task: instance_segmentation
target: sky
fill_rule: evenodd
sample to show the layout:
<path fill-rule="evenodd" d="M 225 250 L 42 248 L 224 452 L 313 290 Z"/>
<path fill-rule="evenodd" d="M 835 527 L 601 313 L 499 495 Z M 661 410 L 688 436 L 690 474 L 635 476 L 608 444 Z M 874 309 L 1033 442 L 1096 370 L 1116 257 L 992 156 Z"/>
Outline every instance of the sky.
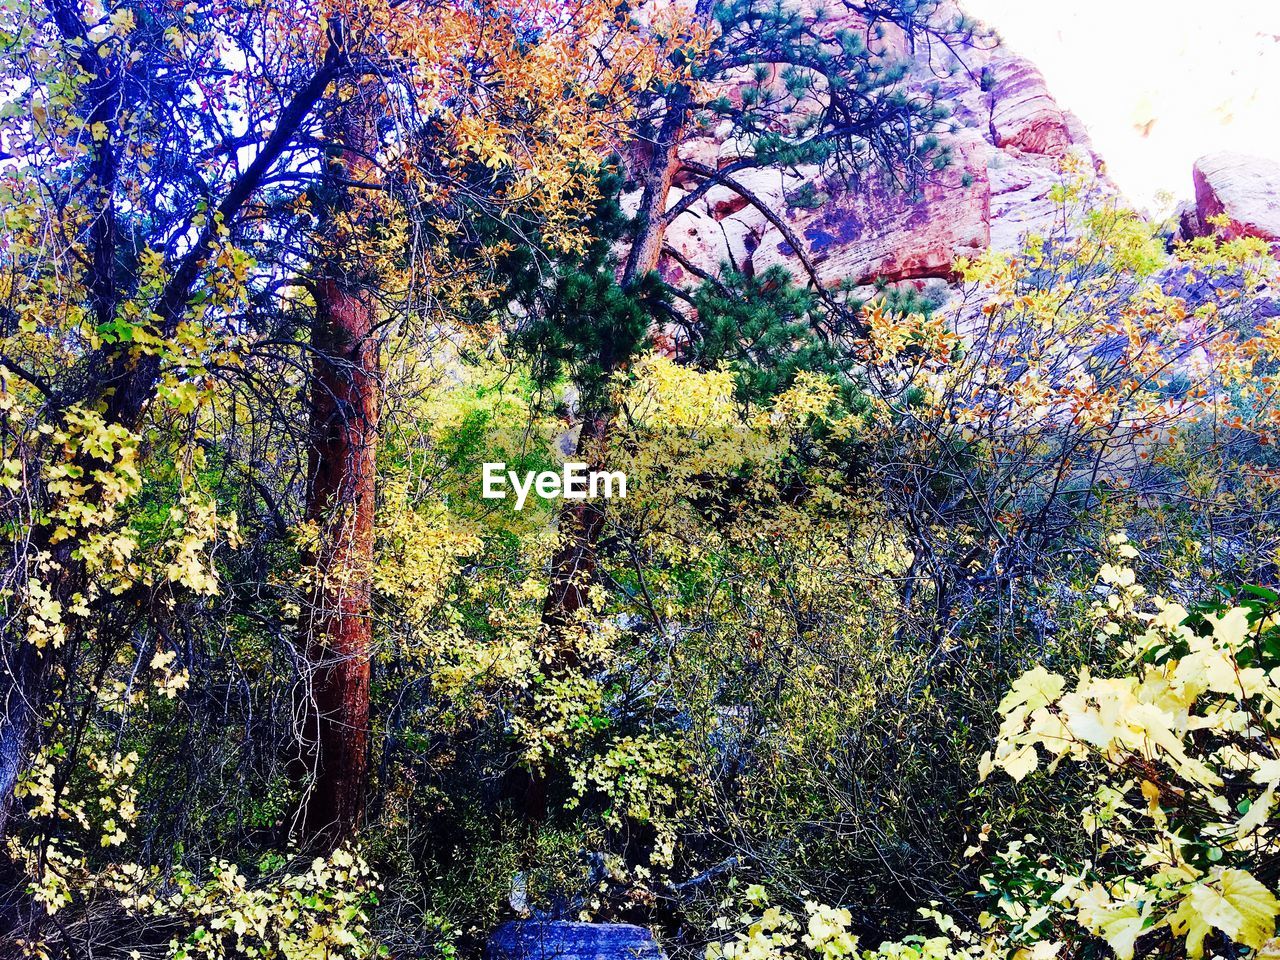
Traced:
<path fill-rule="evenodd" d="M 1165 212 L 1176 201 L 1193 197 L 1192 165 L 1199 155 L 1227 150 L 1280 159 L 1280 0 L 962 0 L 965 10 L 997 29 L 1011 49 L 1038 64 L 1059 104 L 1080 116 L 1113 177 L 1130 201 L 1153 212 Z"/>

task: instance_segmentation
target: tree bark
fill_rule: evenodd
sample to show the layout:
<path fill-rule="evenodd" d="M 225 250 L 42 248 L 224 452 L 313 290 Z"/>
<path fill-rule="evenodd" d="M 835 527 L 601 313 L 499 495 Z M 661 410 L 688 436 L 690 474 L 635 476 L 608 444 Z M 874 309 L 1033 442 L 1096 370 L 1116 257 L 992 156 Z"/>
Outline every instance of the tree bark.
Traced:
<path fill-rule="evenodd" d="M 561 510 L 559 521 L 563 542 L 552 559 L 550 584 L 544 603 L 542 621 L 545 628 L 558 633 L 570 625 L 588 604 L 588 591 L 595 578 L 597 567 L 596 548 L 605 524 L 604 504 L 586 500 L 573 502 Z M 583 421 L 576 448 L 577 456 L 589 463 L 593 470 L 602 467 L 603 448 L 612 422 L 612 410 L 600 410 L 591 414 Z M 557 661 L 568 667 L 575 658 L 570 651 L 564 651 Z"/>
<path fill-rule="evenodd" d="M 319 528 L 319 540 L 309 565 L 314 577 L 311 614 L 304 643 L 311 682 L 305 701 L 303 745 L 306 779 L 300 827 L 303 842 L 322 849 L 340 844 L 357 830 L 363 815 L 368 773 L 372 631 L 370 579 L 373 565 L 377 433 L 380 399 L 379 356 L 370 283 L 373 273 L 349 241 L 366 228 L 354 210 L 351 184 L 367 173 L 376 147 L 376 126 L 369 99 L 360 92 L 338 104 L 327 131 L 338 152 L 330 161 L 322 225 L 322 268 L 315 289 L 307 517 Z"/>
<path fill-rule="evenodd" d="M 629 289 L 647 274 L 657 268 L 668 221 L 666 215 L 670 191 L 679 165 L 678 151 L 686 125 L 691 98 L 688 87 L 681 86 L 672 93 L 650 153 L 641 171 L 642 194 L 636 216 L 637 232 L 628 252 L 620 282 L 624 289 Z"/>
<path fill-rule="evenodd" d="M 370 584 L 374 545 L 375 461 L 379 398 L 378 344 L 372 336 L 372 311 L 367 297 L 328 276 L 317 284 L 311 412 L 307 516 L 320 530 L 317 549 L 309 565 L 315 577 L 305 649 L 311 671 L 303 743 L 308 779 L 301 826 L 304 842 L 335 846 L 353 833 L 362 817 L 367 776 L 372 635 Z"/>
<path fill-rule="evenodd" d="M 37 738 L 40 709 L 46 699 L 45 693 L 52 658 L 24 640 L 19 640 L 16 645 L 5 651 L 5 660 L 0 670 L 8 675 L 0 705 L 0 832 L 0 840 L 7 836 L 9 820 L 14 806 L 14 792 L 19 778 L 26 767 Z"/>

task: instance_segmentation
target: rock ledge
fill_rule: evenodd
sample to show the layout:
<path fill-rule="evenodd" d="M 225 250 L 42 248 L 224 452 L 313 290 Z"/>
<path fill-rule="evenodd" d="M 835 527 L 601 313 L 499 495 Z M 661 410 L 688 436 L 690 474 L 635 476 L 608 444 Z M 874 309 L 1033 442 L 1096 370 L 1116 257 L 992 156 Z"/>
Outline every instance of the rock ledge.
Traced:
<path fill-rule="evenodd" d="M 646 928 L 629 924 L 600 924 L 564 921 L 530 920 L 507 922 L 494 931 L 485 948 L 485 960 L 599 960 L 666 960 L 665 954 Z"/>

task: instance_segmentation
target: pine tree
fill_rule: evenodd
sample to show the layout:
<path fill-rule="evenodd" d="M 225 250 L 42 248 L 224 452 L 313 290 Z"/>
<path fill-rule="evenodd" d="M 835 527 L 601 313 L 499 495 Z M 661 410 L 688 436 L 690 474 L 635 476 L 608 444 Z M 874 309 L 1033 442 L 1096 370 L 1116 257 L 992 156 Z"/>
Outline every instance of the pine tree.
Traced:
<path fill-rule="evenodd" d="M 579 277 L 547 300 L 540 345 L 571 365 L 580 400 L 577 459 L 600 466 L 615 414 L 608 402 L 608 382 L 644 341 L 632 324 L 615 331 L 618 316 L 630 316 L 629 299 L 647 319 L 649 332 L 661 318 L 697 328 L 702 311 L 672 313 L 673 298 L 714 309 L 716 329 L 692 331 L 693 355 L 750 357 L 754 390 L 775 388 L 803 364 L 829 357 L 828 332 L 811 322 L 821 317 L 836 325 L 856 324 L 856 313 L 822 287 L 806 247 L 778 210 L 739 179 L 743 171 L 817 166 L 824 174 L 856 178 L 874 168 L 897 179 L 905 189 L 949 161 L 935 134 L 948 113 L 932 88 L 912 89 L 906 65 L 876 52 L 888 30 L 899 31 L 911 44 L 973 33 L 964 18 L 945 23 L 936 0 L 843 0 L 836 11 L 865 24 L 865 33 L 834 24 L 831 11 L 769 0 L 698 0 L 685 43 L 677 47 L 680 75 L 659 87 L 633 125 L 636 148 L 621 166 L 623 186 L 640 194 L 629 228 L 618 236 L 626 250 L 614 265 L 608 256 L 589 259 L 578 273 L 613 276 Z M 717 294 L 671 289 L 656 277 L 667 229 L 713 188 L 732 190 L 780 231 L 800 263 L 809 301 L 801 303 L 779 274 L 746 284 L 754 318 L 715 310 Z M 596 567 L 595 550 L 604 522 L 601 503 L 581 502 L 567 507 L 561 519 L 562 544 L 554 559 L 543 624 L 554 631 L 570 621 L 583 606 Z M 685 139 L 727 124 L 717 135 L 744 144 L 741 157 L 715 169 L 680 154 Z M 742 286 L 743 277 L 700 278 L 724 290 Z M 678 176 L 685 184 L 683 196 L 672 204 L 670 191 Z M 770 309 L 782 311 L 776 321 L 766 319 Z M 736 86 L 736 97 L 722 92 Z"/>

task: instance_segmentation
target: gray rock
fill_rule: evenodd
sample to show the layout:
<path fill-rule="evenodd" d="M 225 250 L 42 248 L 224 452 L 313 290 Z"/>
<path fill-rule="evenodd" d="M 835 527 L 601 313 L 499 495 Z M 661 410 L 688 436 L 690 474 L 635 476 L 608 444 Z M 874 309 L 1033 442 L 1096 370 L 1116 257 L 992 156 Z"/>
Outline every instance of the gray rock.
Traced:
<path fill-rule="evenodd" d="M 1251 236 L 1273 241 L 1280 240 L 1280 163 L 1270 159 L 1227 152 L 1221 152 L 1202 157 L 1196 161 L 1193 171 L 1199 221 L 1203 228 L 1208 228 L 1209 217 L 1226 215 L 1227 223 L 1222 232 L 1229 238 Z"/>
<path fill-rule="evenodd" d="M 578 922 L 532 920 L 508 922 L 494 931 L 485 948 L 485 960 L 666 960 L 665 955 L 647 928 L 629 924 L 599 924 Z"/>

